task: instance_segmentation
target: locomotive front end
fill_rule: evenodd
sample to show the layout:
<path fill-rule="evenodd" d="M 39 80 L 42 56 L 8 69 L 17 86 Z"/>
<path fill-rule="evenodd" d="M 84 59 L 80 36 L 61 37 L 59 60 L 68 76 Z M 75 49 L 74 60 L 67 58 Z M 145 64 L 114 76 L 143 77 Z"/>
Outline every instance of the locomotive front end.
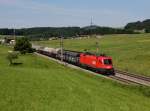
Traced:
<path fill-rule="evenodd" d="M 98 59 L 99 63 L 97 65 L 98 69 L 99 67 L 99 72 L 106 75 L 114 75 L 115 74 L 113 66 L 112 59 L 111 57 L 100 56 Z"/>

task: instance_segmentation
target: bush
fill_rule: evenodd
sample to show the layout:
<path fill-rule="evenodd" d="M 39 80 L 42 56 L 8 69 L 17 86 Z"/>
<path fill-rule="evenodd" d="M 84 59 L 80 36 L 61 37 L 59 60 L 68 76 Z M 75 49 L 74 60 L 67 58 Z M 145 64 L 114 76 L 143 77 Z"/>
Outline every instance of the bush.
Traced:
<path fill-rule="evenodd" d="M 15 64 L 13 62 L 13 60 L 18 59 L 18 52 L 9 52 L 7 56 L 7 60 L 9 61 L 9 65 Z"/>
<path fill-rule="evenodd" d="M 34 49 L 33 51 L 32 47 L 31 43 L 30 43 L 28 38 L 22 37 L 23 38 L 18 38 L 16 41 L 16 43 L 14 47 L 15 52 L 16 51 L 20 51 L 21 54 L 30 53 L 34 52 Z"/>

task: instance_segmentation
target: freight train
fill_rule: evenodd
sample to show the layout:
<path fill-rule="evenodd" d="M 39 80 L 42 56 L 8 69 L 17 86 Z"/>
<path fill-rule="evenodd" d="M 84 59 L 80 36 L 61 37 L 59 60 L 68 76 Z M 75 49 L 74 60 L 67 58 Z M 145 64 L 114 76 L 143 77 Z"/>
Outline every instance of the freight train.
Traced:
<path fill-rule="evenodd" d="M 63 61 L 85 68 L 96 72 L 102 74 L 109 75 L 113 75 L 115 74 L 112 61 L 112 58 L 104 55 L 95 56 L 97 55 L 87 52 L 81 52 L 66 50 L 62 50 L 63 54 L 62 54 L 60 49 L 49 48 L 47 47 L 45 48 L 41 48 L 37 49 L 37 53 L 38 53 L 57 59 L 63 59 Z"/>

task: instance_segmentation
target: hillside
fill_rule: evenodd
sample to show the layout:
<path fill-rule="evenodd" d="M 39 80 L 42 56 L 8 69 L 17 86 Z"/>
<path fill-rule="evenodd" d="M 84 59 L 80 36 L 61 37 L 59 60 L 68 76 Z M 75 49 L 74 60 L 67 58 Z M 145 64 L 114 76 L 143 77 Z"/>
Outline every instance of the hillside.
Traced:
<path fill-rule="evenodd" d="M 128 23 L 125 27 L 125 29 L 136 30 L 141 30 L 145 29 L 145 30 L 147 33 L 150 32 L 150 19 L 146 19 L 148 20 L 134 22 Z"/>
<path fill-rule="evenodd" d="M 59 111 L 57 110 L 66 111 L 94 111 L 92 110 L 99 111 L 108 111 L 112 110 L 113 111 L 117 110 L 126 111 L 149 111 L 150 109 L 149 104 L 150 106 L 150 101 L 149 97 L 148 88 L 145 89 L 141 87 L 141 88 L 129 86 L 121 85 L 117 83 L 86 73 L 81 71 L 68 68 L 51 61 L 41 58 L 31 54 L 27 55 L 20 56 L 19 61 L 23 63 L 22 65 L 14 66 L 8 66 L 8 63 L 5 58 L 8 50 L 11 50 L 6 47 L 0 46 L 0 78 L 0 110 L 3 111 L 35 111 L 33 110 L 40 111 Z"/>

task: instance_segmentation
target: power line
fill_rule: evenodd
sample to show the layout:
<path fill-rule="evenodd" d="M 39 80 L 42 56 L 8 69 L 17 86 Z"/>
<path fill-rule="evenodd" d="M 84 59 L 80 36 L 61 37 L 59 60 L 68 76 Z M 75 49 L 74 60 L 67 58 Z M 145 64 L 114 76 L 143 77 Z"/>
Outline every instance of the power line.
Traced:
<path fill-rule="evenodd" d="M 60 41 L 61 53 L 61 62 L 63 62 L 63 36 L 61 35 Z"/>

